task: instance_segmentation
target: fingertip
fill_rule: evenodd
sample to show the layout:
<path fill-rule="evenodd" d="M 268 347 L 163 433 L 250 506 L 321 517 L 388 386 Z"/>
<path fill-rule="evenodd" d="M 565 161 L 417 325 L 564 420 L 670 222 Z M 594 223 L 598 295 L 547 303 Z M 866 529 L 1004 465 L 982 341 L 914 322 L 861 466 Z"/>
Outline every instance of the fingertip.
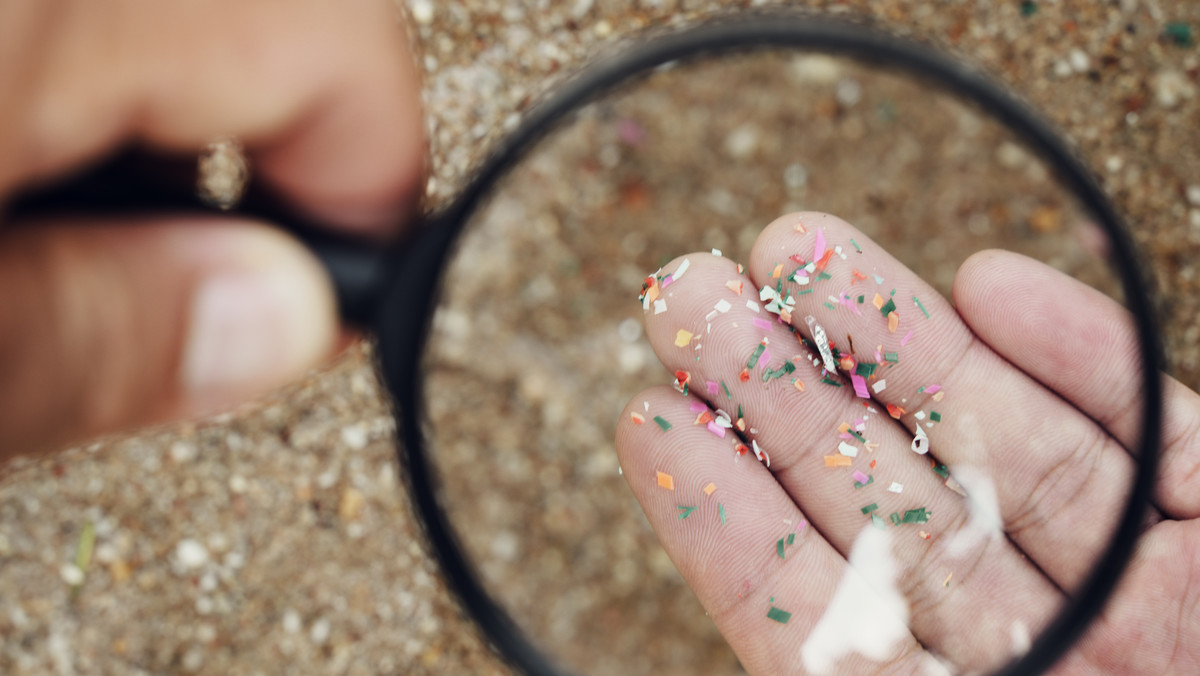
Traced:
<path fill-rule="evenodd" d="M 1013 274 L 1028 269 L 1028 264 L 1035 262 L 1022 255 L 1000 249 L 986 249 L 971 254 L 959 267 L 952 284 L 952 297 L 956 306 L 961 310 L 967 307 L 973 307 L 977 299 L 988 297 L 993 293 L 1001 270 L 1011 280 Z"/>

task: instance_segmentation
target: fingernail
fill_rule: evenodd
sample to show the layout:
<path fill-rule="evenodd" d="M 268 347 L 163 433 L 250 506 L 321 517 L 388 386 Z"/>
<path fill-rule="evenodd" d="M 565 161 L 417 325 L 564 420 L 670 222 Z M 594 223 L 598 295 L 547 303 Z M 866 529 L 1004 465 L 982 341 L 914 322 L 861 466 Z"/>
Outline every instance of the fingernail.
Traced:
<path fill-rule="evenodd" d="M 308 269 L 283 263 L 259 269 L 221 272 L 201 282 L 196 288 L 192 301 L 190 323 L 183 355 L 181 378 L 186 395 L 193 399 L 193 408 L 200 411 L 234 403 L 288 382 L 314 366 L 326 355 L 334 339 L 335 327 L 326 286 Z"/>

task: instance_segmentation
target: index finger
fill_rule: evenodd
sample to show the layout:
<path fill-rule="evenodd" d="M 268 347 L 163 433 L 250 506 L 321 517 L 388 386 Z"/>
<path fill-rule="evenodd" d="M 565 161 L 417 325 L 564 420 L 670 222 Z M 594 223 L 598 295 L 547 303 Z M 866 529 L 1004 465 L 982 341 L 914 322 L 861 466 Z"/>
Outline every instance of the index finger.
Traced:
<path fill-rule="evenodd" d="M 237 136 L 251 153 L 256 175 L 315 219 L 367 232 L 386 233 L 415 209 L 422 186 L 425 143 L 416 73 L 404 32 L 391 5 L 381 0 L 341 4 L 271 0 L 251 3 L 8 3 L 0 28 L 0 40 L 10 58 L 0 60 L 0 80 L 13 84 L 0 93 L 0 107 L 8 117 L 0 132 L 0 194 L 42 181 L 98 158 L 124 143 L 143 142 L 169 152 L 195 153 L 216 136 Z"/>

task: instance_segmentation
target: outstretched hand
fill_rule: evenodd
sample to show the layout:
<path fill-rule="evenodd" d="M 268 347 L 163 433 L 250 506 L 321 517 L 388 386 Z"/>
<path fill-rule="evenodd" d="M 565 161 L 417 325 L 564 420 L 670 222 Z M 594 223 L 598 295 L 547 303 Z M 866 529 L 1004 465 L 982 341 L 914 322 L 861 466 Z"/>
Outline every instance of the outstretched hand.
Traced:
<path fill-rule="evenodd" d="M 677 258 L 649 279 L 642 294 L 648 338 L 676 383 L 634 396 L 618 423 L 618 451 L 625 476 L 669 555 L 751 674 L 983 672 L 1000 666 L 1028 645 L 1090 570 L 1109 538 L 1136 469 L 1132 452 L 1139 429 L 1139 358 L 1131 322 L 1122 307 L 1089 287 L 1026 257 L 996 250 L 976 254 L 962 266 L 954 283 L 954 306 L 852 226 L 827 214 L 799 213 L 776 219 L 759 237 L 746 267 L 705 252 Z M 1200 666 L 1200 396 L 1166 377 L 1164 447 L 1156 504 L 1130 568 L 1102 617 L 1056 668 L 1061 674 L 1195 674 Z"/>

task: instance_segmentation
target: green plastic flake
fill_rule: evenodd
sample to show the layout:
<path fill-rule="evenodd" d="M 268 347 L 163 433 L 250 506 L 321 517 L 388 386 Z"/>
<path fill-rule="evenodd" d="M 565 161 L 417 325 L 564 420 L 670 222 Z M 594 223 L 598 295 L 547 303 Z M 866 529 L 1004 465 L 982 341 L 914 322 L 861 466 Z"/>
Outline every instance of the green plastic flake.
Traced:
<path fill-rule="evenodd" d="M 729 389 L 724 381 L 721 381 L 721 386 L 727 398 L 732 398 L 732 396 Z"/>
<path fill-rule="evenodd" d="M 838 387 L 842 387 L 843 384 L 829 378 L 829 376 L 823 376 L 820 382 L 830 385 Z"/>
<path fill-rule="evenodd" d="M 885 361 L 892 363 L 898 363 L 899 361 L 898 352 L 885 352 L 884 355 Z"/>
<path fill-rule="evenodd" d="M 781 537 L 776 544 L 776 549 L 778 557 L 782 559 L 785 558 L 785 540 Z"/>
<path fill-rule="evenodd" d="M 871 515 L 872 523 L 877 529 L 882 530 L 886 530 L 886 523 L 883 518 L 873 513 Z"/>
<path fill-rule="evenodd" d="M 875 481 L 873 475 L 868 475 L 868 479 L 865 483 L 858 481 L 854 481 L 854 488 L 861 488 L 865 486 L 870 485 Z"/>
<path fill-rule="evenodd" d="M 1193 44 L 1193 34 L 1191 28 L 1187 23 L 1179 22 L 1173 22 L 1167 24 L 1164 29 L 1163 35 L 1174 42 L 1177 46 L 1184 47 L 1191 47 Z"/>
<path fill-rule="evenodd" d="M 743 409 L 743 408 L 741 404 L 738 405 L 737 414 L 737 418 L 740 419 L 744 418 Z"/>
<path fill-rule="evenodd" d="M 794 544 L 795 538 L 795 533 L 790 533 L 787 537 L 787 539 L 786 544 L 790 546 Z"/>
<path fill-rule="evenodd" d="M 791 617 L 791 613 L 778 608 L 773 605 L 767 613 L 767 618 L 782 624 L 787 624 Z"/>
<path fill-rule="evenodd" d="M 856 241 L 852 238 L 851 237 L 850 242 L 853 245 L 857 252 L 862 253 L 862 249 L 861 248 Z"/>
<path fill-rule="evenodd" d="M 878 503 L 872 503 L 860 509 L 864 515 L 869 514 L 873 512 L 878 509 Z"/>
<path fill-rule="evenodd" d="M 666 431 L 672 428 L 672 424 L 660 416 L 655 416 L 654 419 L 655 423 L 664 431 Z"/>
<path fill-rule="evenodd" d="M 917 306 L 922 312 L 927 319 L 930 318 L 930 315 L 919 299 L 915 294 L 912 298 L 914 302 Z"/>
<path fill-rule="evenodd" d="M 947 468 L 944 464 L 937 464 L 933 469 L 935 473 L 944 478 L 949 478 L 950 474 Z"/>
<path fill-rule="evenodd" d="M 889 517 L 891 521 L 894 525 L 899 525 L 902 521 L 900 516 L 898 512 L 893 512 Z"/>
<path fill-rule="evenodd" d="M 832 303 L 828 301 L 827 300 L 824 304 L 827 308 L 831 310 L 835 310 L 836 306 Z"/>
<path fill-rule="evenodd" d="M 816 278 L 817 281 L 832 279 L 832 275 L 826 271 L 822 271 Z"/>
<path fill-rule="evenodd" d="M 795 371 L 795 366 L 790 362 L 785 362 L 783 366 L 777 370 L 765 369 L 762 378 L 763 382 L 767 382 L 773 379 L 777 379 Z"/>
<path fill-rule="evenodd" d="M 805 295 L 813 293 L 813 289 L 809 288 L 810 289 L 805 289 L 797 291 L 796 291 L 794 295 Z"/>
<path fill-rule="evenodd" d="M 865 438 L 861 434 L 851 428 L 846 431 L 850 434 L 860 442 L 865 444 L 866 442 Z"/>
<path fill-rule="evenodd" d="M 922 507 L 917 509 L 907 510 L 902 518 L 902 523 L 914 523 L 923 524 L 928 522 L 929 518 L 929 513 L 926 508 Z"/>
<path fill-rule="evenodd" d="M 699 507 L 693 506 L 676 505 L 678 510 L 679 508 L 680 513 L 678 518 L 681 520 L 685 519 L 693 513 Z"/>
<path fill-rule="evenodd" d="M 866 378 L 872 377 L 878 365 L 875 363 L 861 362 L 857 364 L 855 371 L 856 375 Z"/>
<path fill-rule="evenodd" d="M 747 365 L 747 368 L 754 368 L 758 361 L 761 356 L 765 350 L 765 344 L 760 343 L 752 354 Z"/>
<path fill-rule="evenodd" d="M 859 295 L 857 299 L 858 304 L 863 304 L 865 300 L 865 296 L 863 295 Z"/>
<path fill-rule="evenodd" d="M 894 298 L 889 298 L 887 302 L 882 306 L 880 310 L 883 317 L 888 317 L 890 313 L 896 310 L 896 306 Z"/>
<path fill-rule="evenodd" d="M 929 415 L 930 420 L 934 422 L 939 422 L 942 420 L 942 416 L 939 412 L 935 411 L 931 411 Z"/>
<path fill-rule="evenodd" d="M 720 519 L 723 526 L 726 525 L 727 520 L 726 515 L 726 511 L 724 507 L 723 503 L 719 503 L 718 508 Z"/>
<path fill-rule="evenodd" d="M 1030 17 L 1038 11 L 1038 4 L 1033 0 L 1023 0 L 1020 6 L 1021 15 L 1025 17 Z"/>

